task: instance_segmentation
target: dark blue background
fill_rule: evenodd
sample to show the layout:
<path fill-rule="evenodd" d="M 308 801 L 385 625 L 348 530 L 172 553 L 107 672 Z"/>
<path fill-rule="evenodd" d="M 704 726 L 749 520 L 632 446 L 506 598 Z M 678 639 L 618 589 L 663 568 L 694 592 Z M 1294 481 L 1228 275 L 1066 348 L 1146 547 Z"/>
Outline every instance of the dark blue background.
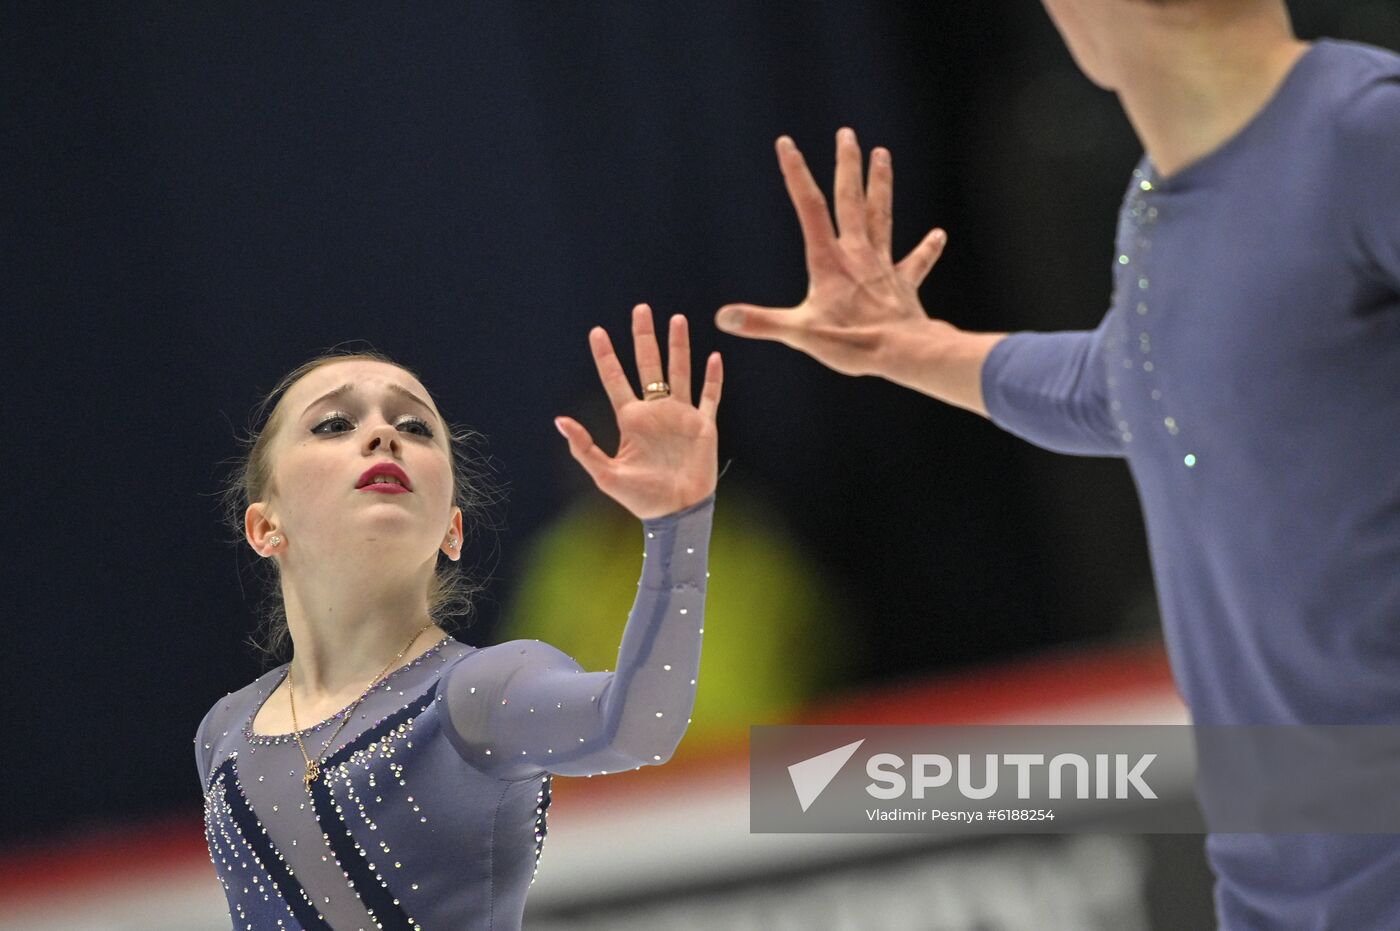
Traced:
<path fill-rule="evenodd" d="M 1121 462 L 1057 457 L 1003 434 L 984 420 L 875 379 L 846 379 L 777 344 L 744 342 L 715 332 L 712 313 L 727 300 L 790 305 L 805 291 L 800 238 L 771 150 L 778 133 L 792 134 L 829 185 L 834 131 L 843 123 L 894 152 L 897 251 L 940 224 L 951 242 L 923 294 L 929 312 L 972 330 L 1093 327 L 1107 307 L 1114 212 L 1139 148 L 1113 97 L 1080 77 L 1038 3 L 723 3 L 696 4 L 9 4 L 0 16 L 4 356 L 6 580 L 7 752 L 0 840 L 11 842 L 198 805 L 190 736 L 210 703 L 263 671 L 247 645 L 257 601 L 250 551 L 225 542 L 215 498 L 251 408 L 284 372 L 328 345 L 363 338 L 416 368 L 447 417 L 483 432 L 509 494 L 495 575 L 468 640 L 488 642 L 521 545 L 583 482 L 550 418 L 570 412 L 607 434 L 585 331 L 603 323 L 629 357 L 628 310 L 637 301 L 690 316 L 697 354 L 722 349 L 728 373 L 720 420 L 727 476 L 773 501 L 814 560 L 857 608 L 846 631 L 865 659 L 851 687 L 1151 629 L 1156 622 L 1137 500 Z M 1400 14 L 1392 2 L 1333 4 L 1295 2 L 1297 30 L 1400 46 Z"/>

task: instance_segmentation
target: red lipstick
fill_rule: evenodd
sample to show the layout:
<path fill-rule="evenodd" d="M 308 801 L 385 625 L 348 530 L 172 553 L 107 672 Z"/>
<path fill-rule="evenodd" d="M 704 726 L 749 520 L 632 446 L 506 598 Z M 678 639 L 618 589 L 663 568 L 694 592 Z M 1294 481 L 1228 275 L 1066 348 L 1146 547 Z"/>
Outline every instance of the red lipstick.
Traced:
<path fill-rule="evenodd" d="M 391 462 L 380 462 L 366 470 L 360 477 L 356 486 L 359 489 L 382 493 L 407 493 L 411 491 L 411 484 L 405 471 L 397 465 Z M 398 484 L 393 481 L 375 482 L 375 478 L 381 474 L 397 480 Z"/>

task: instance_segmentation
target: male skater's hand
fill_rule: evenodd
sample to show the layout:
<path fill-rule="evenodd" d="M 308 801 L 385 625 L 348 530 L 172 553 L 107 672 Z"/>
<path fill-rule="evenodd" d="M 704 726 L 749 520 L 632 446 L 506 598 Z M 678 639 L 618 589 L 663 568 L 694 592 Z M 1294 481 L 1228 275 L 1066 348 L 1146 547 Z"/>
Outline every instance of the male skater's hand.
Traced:
<path fill-rule="evenodd" d="M 898 263 L 891 260 L 892 170 L 889 151 L 876 147 L 872 152 L 867 183 L 861 181 L 861 152 L 853 130 L 843 127 L 837 134 L 834 228 L 825 198 L 792 140 L 783 135 L 776 144 L 781 170 L 803 233 L 809 281 L 807 296 L 793 308 L 771 308 L 739 303 L 723 306 L 715 316 L 718 328 L 733 335 L 778 341 L 802 351 L 838 372 L 851 375 L 877 375 L 985 415 L 978 374 L 985 354 L 1003 334 L 964 333 L 943 321 L 928 318 L 916 292 L 939 258 L 948 237 L 936 227 Z"/>

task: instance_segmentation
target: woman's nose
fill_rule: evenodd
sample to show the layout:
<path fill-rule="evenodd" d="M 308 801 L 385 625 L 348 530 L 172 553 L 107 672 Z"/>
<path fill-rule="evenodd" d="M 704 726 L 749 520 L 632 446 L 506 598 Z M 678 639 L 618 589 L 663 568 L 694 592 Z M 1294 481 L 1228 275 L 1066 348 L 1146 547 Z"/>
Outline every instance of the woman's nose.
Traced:
<path fill-rule="evenodd" d="M 396 452 L 399 447 L 398 432 L 392 424 L 380 424 L 372 429 L 366 436 L 367 450 L 373 450 L 385 447 Z"/>

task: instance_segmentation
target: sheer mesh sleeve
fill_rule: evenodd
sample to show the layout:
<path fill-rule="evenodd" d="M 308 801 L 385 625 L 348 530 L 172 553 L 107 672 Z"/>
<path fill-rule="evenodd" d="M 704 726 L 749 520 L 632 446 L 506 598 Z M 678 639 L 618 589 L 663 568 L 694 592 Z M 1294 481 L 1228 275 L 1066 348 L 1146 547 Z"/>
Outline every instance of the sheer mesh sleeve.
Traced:
<path fill-rule="evenodd" d="M 514 640 L 467 654 L 446 672 L 443 693 L 447 708 L 447 735 L 463 758 L 481 770 L 503 779 L 523 779 L 546 771 L 560 775 L 594 775 L 666 762 L 681 741 L 693 706 L 702 638 L 707 556 L 714 496 L 671 515 L 643 521 L 645 555 L 637 595 L 623 634 L 615 672 L 584 672 L 573 659 L 550 645 L 534 640 Z"/>
<path fill-rule="evenodd" d="M 212 772 L 215 747 L 219 737 L 226 736 L 229 726 L 231 701 L 229 693 L 214 703 L 205 714 L 198 727 L 194 738 L 195 760 L 202 790 L 207 786 Z"/>
<path fill-rule="evenodd" d="M 210 723 L 216 712 L 218 705 L 216 704 L 208 710 L 198 726 L 194 739 L 195 760 L 200 780 L 201 791 L 203 791 L 207 784 L 209 775 L 210 751 L 207 736 Z"/>

